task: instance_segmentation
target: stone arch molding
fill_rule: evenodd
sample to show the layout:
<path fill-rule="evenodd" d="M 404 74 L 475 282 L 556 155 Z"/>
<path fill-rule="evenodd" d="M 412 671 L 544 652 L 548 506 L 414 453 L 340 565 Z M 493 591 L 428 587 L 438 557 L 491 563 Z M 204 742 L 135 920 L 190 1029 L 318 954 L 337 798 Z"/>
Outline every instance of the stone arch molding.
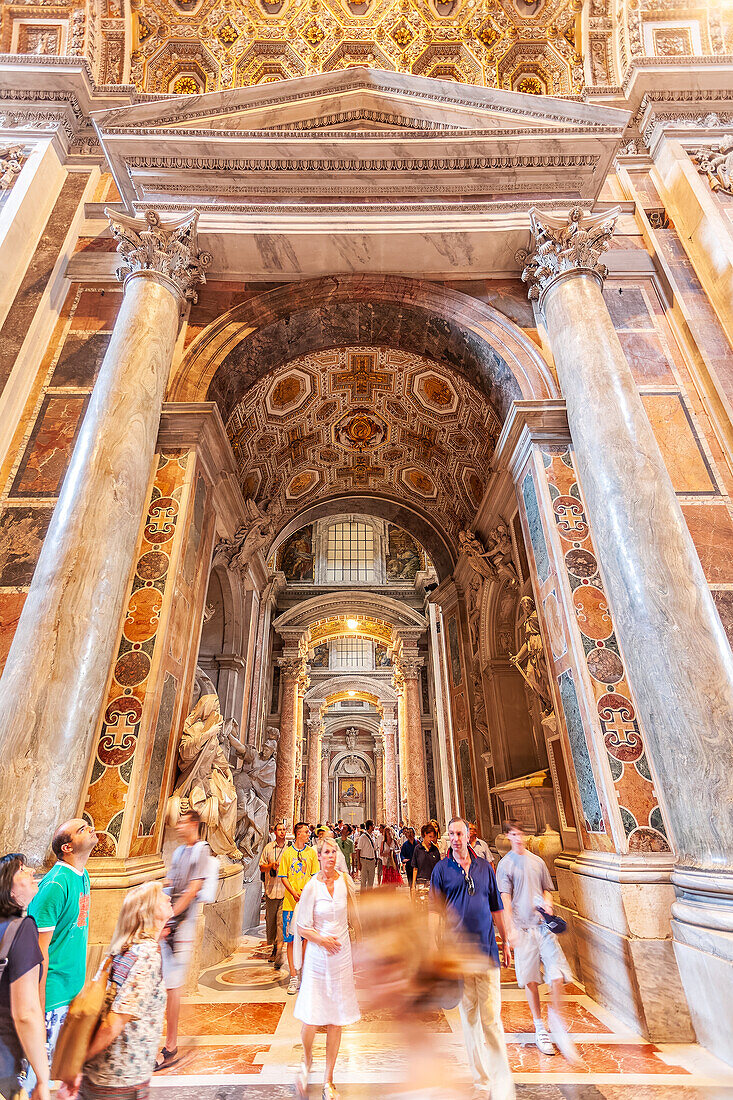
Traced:
<path fill-rule="evenodd" d="M 335 676 L 317 683 L 307 691 L 304 697 L 304 703 L 312 707 L 324 704 L 329 697 L 344 692 L 352 691 L 362 692 L 377 697 L 382 705 L 396 706 L 398 699 L 397 693 L 389 683 L 372 673 L 368 676 L 353 676 L 345 675 Z"/>
<path fill-rule="evenodd" d="M 362 762 L 365 768 L 364 776 L 374 781 L 375 777 L 375 770 L 373 765 L 368 759 L 365 754 L 358 750 L 347 750 L 341 752 L 334 758 L 329 767 L 329 778 L 334 778 L 339 774 L 338 769 L 340 764 L 346 759 L 350 757 L 356 757 Z"/>
<path fill-rule="evenodd" d="M 314 623 L 329 619 L 360 615 L 391 624 L 395 630 L 404 629 L 424 632 L 427 628 L 427 622 L 424 616 L 400 601 L 388 596 L 363 591 L 349 590 L 315 596 L 286 611 L 274 620 L 273 627 L 280 634 L 301 631 L 305 634 Z"/>
<path fill-rule="evenodd" d="M 461 292 L 407 277 L 338 275 L 284 285 L 239 304 L 220 316 L 198 335 L 183 358 L 168 399 L 176 402 L 214 400 L 226 420 L 245 391 L 262 377 L 298 357 L 329 348 L 354 344 L 392 346 L 430 358 L 464 376 L 486 395 L 503 420 L 514 400 L 541 400 L 560 396 L 547 363 L 525 333 L 500 311 Z"/>

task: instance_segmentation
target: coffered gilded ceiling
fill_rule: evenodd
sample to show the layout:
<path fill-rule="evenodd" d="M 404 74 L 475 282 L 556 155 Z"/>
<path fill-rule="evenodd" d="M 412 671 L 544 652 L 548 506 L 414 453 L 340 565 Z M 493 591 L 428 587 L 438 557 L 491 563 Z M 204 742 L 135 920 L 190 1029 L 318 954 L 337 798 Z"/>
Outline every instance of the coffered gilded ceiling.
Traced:
<path fill-rule="evenodd" d="M 134 18 L 131 78 L 141 88 L 150 92 L 196 93 L 255 84 L 360 65 L 538 94 L 566 94 L 581 91 L 584 65 L 579 54 L 581 0 L 133 0 Z M 368 120 L 370 127 L 391 125 L 389 118 Z"/>
<path fill-rule="evenodd" d="M 500 419 L 484 395 L 466 380 L 430 360 L 401 350 L 372 347 L 352 347 L 323 351 L 296 359 L 248 389 L 228 418 L 227 429 L 239 468 L 243 493 L 261 502 L 273 500 L 288 516 L 322 499 L 342 494 L 370 492 L 424 508 L 454 540 L 460 528 L 471 520 L 483 495 L 489 462 L 500 428 Z"/>

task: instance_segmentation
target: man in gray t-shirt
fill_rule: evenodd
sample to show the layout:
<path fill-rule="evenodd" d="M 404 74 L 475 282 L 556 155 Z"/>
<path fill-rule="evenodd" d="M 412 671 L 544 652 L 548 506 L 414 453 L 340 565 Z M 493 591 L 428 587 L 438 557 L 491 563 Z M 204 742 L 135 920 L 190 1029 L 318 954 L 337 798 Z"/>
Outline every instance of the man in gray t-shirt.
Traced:
<path fill-rule="evenodd" d="M 555 1043 L 569 1061 L 579 1063 L 580 1059 L 563 1023 L 561 1011 L 564 982 L 569 981 L 571 974 L 557 936 L 552 933 L 543 919 L 540 909 L 549 914 L 553 913 L 552 880 L 544 861 L 526 849 L 524 828 L 517 821 L 505 824 L 505 833 L 511 845 L 511 851 L 500 860 L 495 874 L 504 906 L 518 985 L 525 990 L 535 1025 L 535 1043 L 542 1054 L 555 1054 Z M 547 1014 L 552 1038 L 543 1025 L 538 988 L 543 980 L 543 973 L 545 982 L 551 987 L 552 1005 Z"/>

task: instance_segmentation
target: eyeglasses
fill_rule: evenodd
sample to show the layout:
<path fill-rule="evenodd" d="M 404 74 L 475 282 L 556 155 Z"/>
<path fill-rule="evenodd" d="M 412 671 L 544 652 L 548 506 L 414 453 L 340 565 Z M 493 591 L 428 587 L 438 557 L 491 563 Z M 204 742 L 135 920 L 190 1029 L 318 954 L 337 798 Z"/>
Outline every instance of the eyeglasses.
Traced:
<path fill-rule="evenodd" d="M 464 879 L 465 879 L 469 896 L 473 896 L 475 893 L 475 885 L 473 880 L 470 874 L 463 870 Z"/>

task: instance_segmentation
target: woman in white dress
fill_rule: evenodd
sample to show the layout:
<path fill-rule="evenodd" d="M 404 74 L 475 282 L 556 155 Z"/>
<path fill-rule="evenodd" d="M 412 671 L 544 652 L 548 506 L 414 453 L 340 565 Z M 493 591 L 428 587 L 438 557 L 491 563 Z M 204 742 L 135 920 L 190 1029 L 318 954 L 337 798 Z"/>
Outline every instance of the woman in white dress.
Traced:
<path fill-rule="evenodd" d="M 296 912 L 297 933 L 308 945 L 304 955 L 300 990 L 293 1014 L 302 1022 L 303 1061 L 296 1082 L 296 1092 L 302 1100 L 306 1099 L 314 1038 L 318 1027 L 326 1026 L 326 1065 L 322 1100 L 340 1100 L 332 1081 L 340 1045 L 342 1027 L 356 1022 L 361 1017 L 356 998 L 349 929 L 349 907 L 354 901 L 354 888 L 349 875 L 336 871 L 338 848 L 334 839 L 329 837 L 324 840 L 320 855 L 321 871 L 308 882 L 303 891 Z"/>

